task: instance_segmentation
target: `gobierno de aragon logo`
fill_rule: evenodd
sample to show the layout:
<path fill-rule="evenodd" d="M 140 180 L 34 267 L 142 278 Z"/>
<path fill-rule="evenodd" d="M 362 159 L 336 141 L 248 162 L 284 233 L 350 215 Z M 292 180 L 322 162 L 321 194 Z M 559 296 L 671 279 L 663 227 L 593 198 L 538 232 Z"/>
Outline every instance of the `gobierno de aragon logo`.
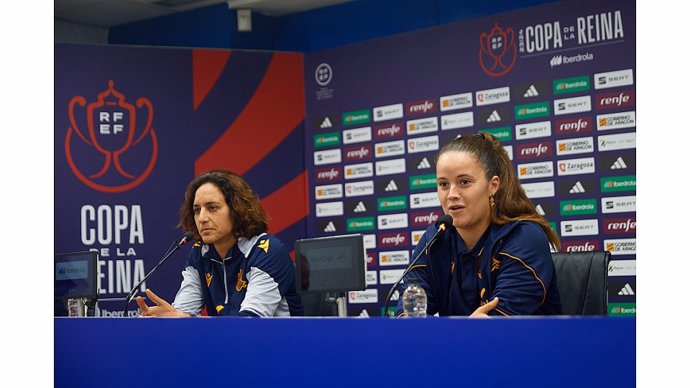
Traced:
<path fill-rule="evenodd" d="M 115 81 L 109 80 L 107 89 L 97 95 L 95 101 L 89 102 L 82 96 L 74 96 L 70 101 L 68 109 L 69 125 L 65 139 L 65 155 L 70 168 L 77 178 L 87 186 L 102 192 L 115 193 L 128 191 L 140 184 L 148 178 L 157 160 L 158 148 L 157 138 L 154 130 L 151 126 L 153 121 L 153 107 L 149 99 L 144 97 L 137 98 L 135 104 L 127 102 L 124 94 L 115 89 Z"/>
<path fill-rule="evenodd" d="M 481 33 L 480 38 L 479 63 L 481 67 L 486 74 L 493 77 L 499 77 L 508 73 L 513 67 L 517 58 L 517 47 L 515 41 L 515 34 L 512 28 L 506 28 L 505 30 L 496 23 L 489 33 Z"/>

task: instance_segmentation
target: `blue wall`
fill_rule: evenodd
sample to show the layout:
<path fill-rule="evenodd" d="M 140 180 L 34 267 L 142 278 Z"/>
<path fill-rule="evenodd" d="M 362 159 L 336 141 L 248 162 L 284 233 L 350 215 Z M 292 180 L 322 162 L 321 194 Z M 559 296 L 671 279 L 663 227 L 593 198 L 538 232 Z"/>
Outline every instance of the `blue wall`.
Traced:
<path fill-rule="evenodd" d="M 252 32 L 238 32 L 236 28 L 236 12 L 223 3 L 183 13 L 112 27 L 109 32 L 109 43 L 117 44 L 246 49 L 256 49 L 304 52 L 340 46 L 380 37 L 493 14 L 553 2 L 555 0 L 471 0 L 467 1 L 453 0 L 359 0 L 281 17 L 271 17 L 256 12 L 252 13 Z"/>

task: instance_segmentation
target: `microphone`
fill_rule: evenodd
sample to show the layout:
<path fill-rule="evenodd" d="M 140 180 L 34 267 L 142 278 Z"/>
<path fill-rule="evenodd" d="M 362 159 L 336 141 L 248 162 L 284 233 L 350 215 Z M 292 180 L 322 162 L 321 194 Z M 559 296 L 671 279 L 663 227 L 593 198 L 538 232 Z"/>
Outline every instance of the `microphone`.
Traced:
<path fill-rule="evenodd" d="M 184 233 L 184 234 L 177 244 L 177 245 L 175 249 L 181 248 L 180 247 L 193 239 L 194 235 L 194 233 L 190 231 L 188 231 Z"/>
<path fill-rule="evenodd" d="M 126 317 L 128 312 L 128 306 L 130 302 L 134 295 L 142 284 L 150 277 L 161 264 L 165 261 L 175 252 L 180 249 L 183 245 L 192 240 L 194 236 L 193 232 L 188 231 L 178 240 L 174 241 L 170 248 L 169 248 L 167 252 L 154 268 L 150 270 L 142 280 L 138 284 L 133 287 L 126 298 L 125 302 L 125 306 L 123 316 Z"/>
<path fill-rule="evenodd" d="M 432 237 L 432 238 L 428 240 L 423 249 L 422 248 L 414 259 L 408 266 L 400 277 L 391 288 L 384 302 L 384 308 L 383 310 L 385 315 L 388 315 L 388 305 L 392 296 L 392 295 L 399 284 L 405 276 L 411 269 L 421 256 L 423 252 L 429 249 L 431 245 L 435 242 L 439 235 L 445 231 L 448 227 L 453 224 L 452 216 L 445 214 L 440 217 L 437 223 L 438 229 Z"/>

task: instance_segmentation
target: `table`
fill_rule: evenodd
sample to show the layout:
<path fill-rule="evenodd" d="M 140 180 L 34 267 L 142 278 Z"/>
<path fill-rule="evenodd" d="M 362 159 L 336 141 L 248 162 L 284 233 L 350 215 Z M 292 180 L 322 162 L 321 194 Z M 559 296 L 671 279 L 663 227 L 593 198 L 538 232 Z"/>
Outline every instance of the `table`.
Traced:
<path fill-rule="evenodd" d="M 271 319 L 222 317 L 173 319 L 155 318 L 55 318 L 55 387 L 178 387 L 191 386 L 222 387 L 292 386 L 307 387 L 451 386 L 456 387 L 635 387 L 635 338 L 636 322 L 634 318 L 590 317 L 533 317 L 478 319 L 458 318 L 395 319 L 379 318 L 276 318 Z"/>

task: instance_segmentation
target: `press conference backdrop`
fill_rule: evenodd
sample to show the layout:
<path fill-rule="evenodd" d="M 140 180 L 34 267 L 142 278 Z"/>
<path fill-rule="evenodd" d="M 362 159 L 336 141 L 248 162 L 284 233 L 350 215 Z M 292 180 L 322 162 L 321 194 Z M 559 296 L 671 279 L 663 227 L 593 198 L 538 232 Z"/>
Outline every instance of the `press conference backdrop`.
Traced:
<path fill-rule="evenodd" d="M 357 232 L 365 234 L 368 259 L 367 290 L 348 293 L 349 315 L 382 315 L 382 300 L 412 258 L 412 251 L 424 230 L 442 214 L 435 190 L 434 155 L 453 137 L 481 131 L 493 133 L 506 148 L 526 193 L 562 239 L 562 251 L 610 250 L 609 315 L 635 315 L 636 206 L 635 3 L 626 1 L 572 1 L 551 4 L 433 28 L 305 55 L 306 143 L 310 207 L 307 230 L 311 237 Z"/>
<path fill-rule="evenodd" d="M 178 49 L 55 45 L 55 252 L 64 252 L 93 249 L 100 252 L 100 299 L 97 316 L 117 316 L 123 313 L 123 298 L 155 265 L 173 241 L 182 234 L 175 226 L 187 183 L 200 172 L 216 168 L 226 168 L 243 175 L 259 195 L 272 220 L 269 230 L 288 244 L 304 235 L 306 227 L 306 178 L 303 160 L 304 119 L 303 60 L 301 54 Z M 171 301 L 178 287 L 189 246 L 177 253 L 144 284 Z M 133 302 L 129 314 L 139 314 Z"/>
<path fill-rule="evenodd" d="M 306 54 L 242 51 L 55 45 L 55 252 L 96 249 L 101 253 L 98 316 L 120 316 L 124 296 L 156 263 L 179 233 L 176 219 L 186 185 L 197 173 L 214 168 L 228 168 L 243 175 L 258 193 L 272 220 L 271 229 L 290 249 L 298 238 L 358 232 L 367 235 L 368 291 L 348 293 L 349 315 L 381 315 L 382 298 L 408 262 L 419 234 L 442 214 L 434 189 L 434 155 L 440 147 L 455 136 L 482 130 L 492 132 L 505 144 L 527 194 L 561 237 L 564 250 L 610 250 L 610 315 L 635 314 L 635 3 L 608 1 L 603 2 L 562 2 Z M 167 299 L 173 299 L 188 248 L 180 251 L 145 283 Z"/>

